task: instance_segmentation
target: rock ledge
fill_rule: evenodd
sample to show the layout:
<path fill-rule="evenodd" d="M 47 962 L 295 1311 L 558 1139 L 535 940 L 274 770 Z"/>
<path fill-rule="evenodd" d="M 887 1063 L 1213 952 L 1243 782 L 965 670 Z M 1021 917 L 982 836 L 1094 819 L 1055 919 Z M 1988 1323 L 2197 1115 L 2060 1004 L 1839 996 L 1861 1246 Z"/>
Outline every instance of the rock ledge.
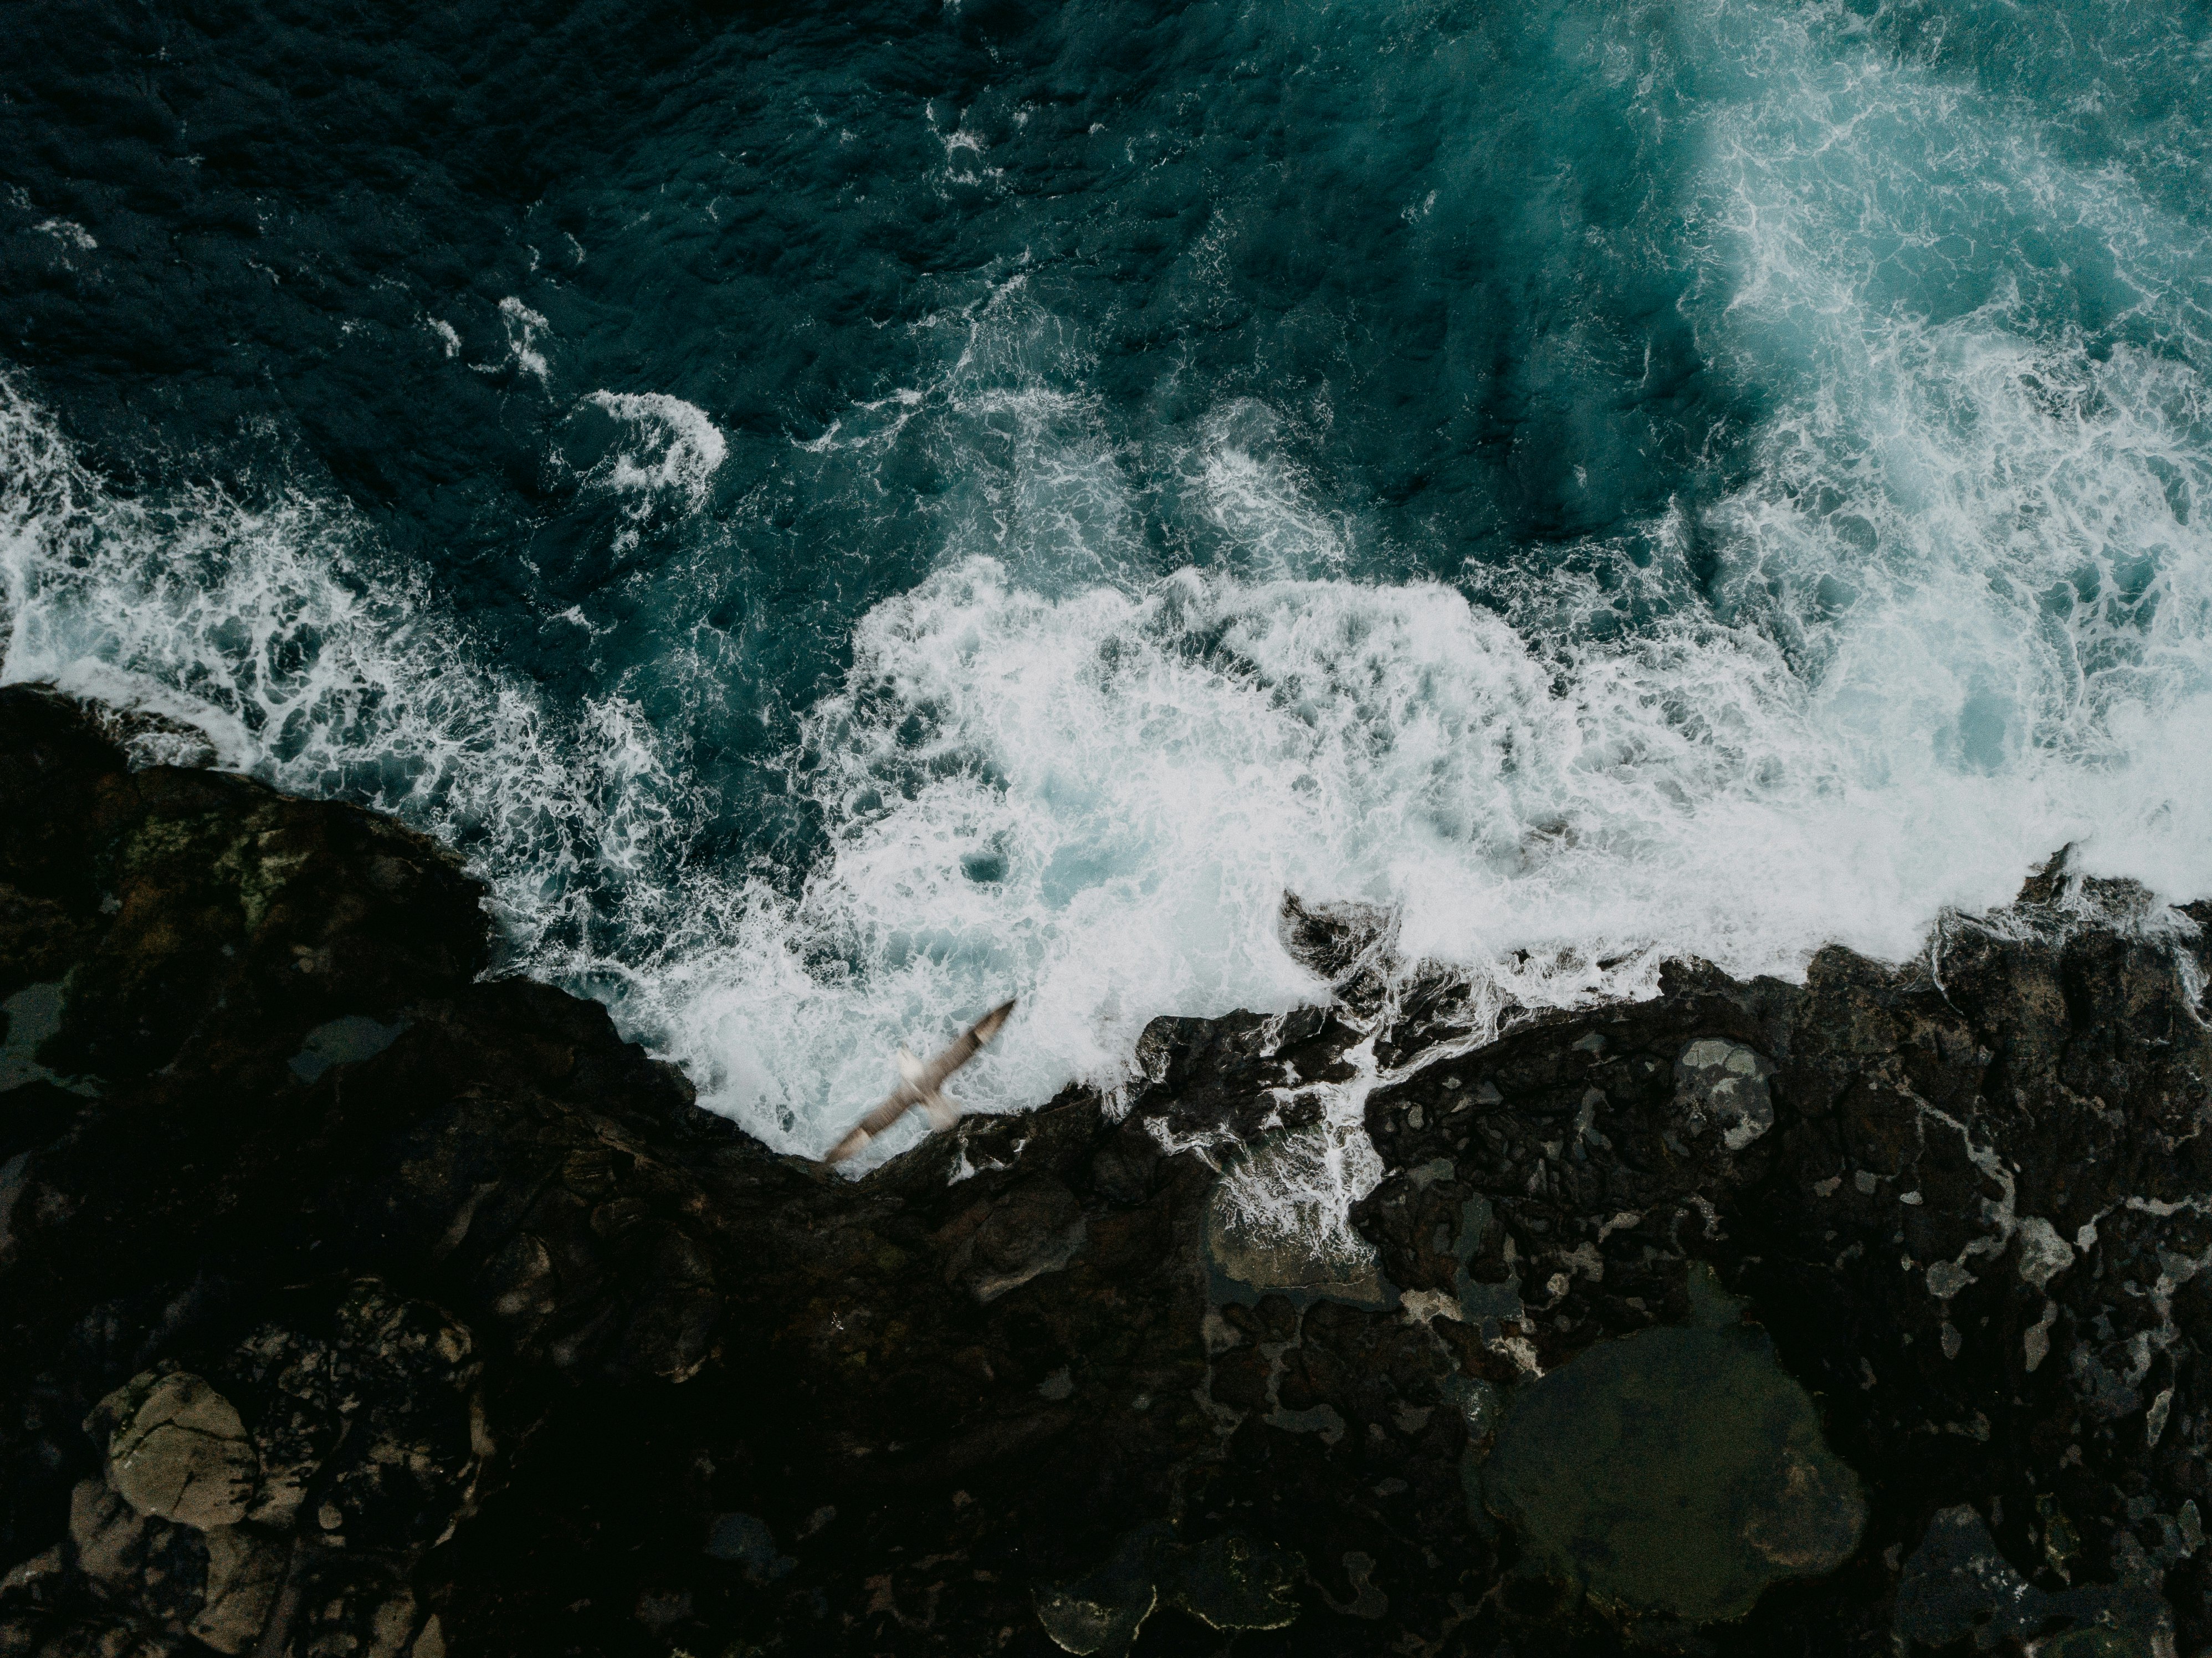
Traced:
<path fill-rule="evenodd" d="M 2201 905 L 2174 912 L 2053 863 L 2002 917 L 1947 919 L 1922 960 L 1893 969 L 1830 950 L 1798 987 L 1680 965 L 1655 1001 L 1536 1018 L 1471 1048 L 1449 975 L 1393 969 L 1383 917 L 1291 905 L 1285 939 L 1335 987 L 1331 1004 L 1285 1017 L 1158 1021 L 1127 1099 L 1072 1091 L 1018 1119 L 974 1120 L 855 1182 L 770 1153 L 695 1105 L 683 1078 L 618 1039 L 602 1008 L 538 985 L 479 978 L 490 957 L 480 891 L 441 851 L 386 820 L 202 770 L 131 763 L 120 732 L 56 696 L 15 688 L 0 708 L 0 1656 L 883 1654 L 2191 1654 L 2212 1649 L 2204 1531 L 2212 1192 Z M 1346 1231 L 1309 1258 L 1232 1184 L 1355 1142 L 1360 1126 L 1382 1164 Z M 1387 1070 L 1353 1126 L 1340 1113 L 1368 1038 Z"/>

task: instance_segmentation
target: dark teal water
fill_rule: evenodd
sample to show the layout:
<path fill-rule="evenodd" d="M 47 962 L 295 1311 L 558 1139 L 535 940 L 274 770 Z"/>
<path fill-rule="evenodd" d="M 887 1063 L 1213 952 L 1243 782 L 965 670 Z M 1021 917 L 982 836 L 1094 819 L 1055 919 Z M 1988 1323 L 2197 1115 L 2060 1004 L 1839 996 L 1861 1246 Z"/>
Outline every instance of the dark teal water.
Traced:
<path fill-rule="evenodd" d="M 1118 1073 L 1146 1017 L 1294 1002 L 1308 987 L 1273 932 L 1283 890 L 1397 905 L 1409 947 L 1470 963 L 1500 995 L 1546 1002 L 1644 987 L 1669 951 L 1787 972 L 1829 938 L 1901 955 L 1943 904 L 1995 902 L 2055 845 L 2191 895 L 2212 878 L 2212 546 L 2201 516 L 2212 478 L 2212 15 L 2196 4 L 1334 3 L 129 7 L 38 0 L 15 13 L 0 118 L 5 671 L 163 707 L 208 726 L 234 765 L 399 811 L 463 848 L 493 881 L 514 966 L 596 991 L 731 1112 L 780 1142 L 817 1148 L 881 1089 L 888 1052 L 1019 992 L 1024 1011 L 970 1089 L 987 1105 Z"/>

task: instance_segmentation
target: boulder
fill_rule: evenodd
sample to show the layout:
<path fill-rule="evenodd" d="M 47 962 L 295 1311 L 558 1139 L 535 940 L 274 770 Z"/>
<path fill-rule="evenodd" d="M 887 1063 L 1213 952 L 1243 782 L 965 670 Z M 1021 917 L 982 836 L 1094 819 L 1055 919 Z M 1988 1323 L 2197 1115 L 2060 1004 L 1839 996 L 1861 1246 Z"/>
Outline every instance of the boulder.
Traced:
<path fill-rule="evenodd" d="M 204 1529 L 230 1525 L 246 1517 L 258 1484 L 260 1466 L 255 1447 L 234 1406 L 201 1377 L 181 1371 L 142 1376 L 102 1402 L 94 1418 L 117 1423 L 108 1438 L 106 1473 L 110 1484 L 138 1513 Z"/>

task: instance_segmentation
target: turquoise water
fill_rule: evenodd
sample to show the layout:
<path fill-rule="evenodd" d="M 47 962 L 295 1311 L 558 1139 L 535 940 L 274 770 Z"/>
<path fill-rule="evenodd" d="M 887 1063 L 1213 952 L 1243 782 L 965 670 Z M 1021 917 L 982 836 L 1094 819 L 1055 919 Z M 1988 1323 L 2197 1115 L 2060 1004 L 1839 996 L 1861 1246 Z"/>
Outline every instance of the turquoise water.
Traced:
<path fill-rule="evenodd" d="M 0 550 L 9 678 L 49 678 L 197 720 L 237 767 L 396 811 L 461 848 L 491 882 L 512 966 L 588 990 L 771 1143 L 818 1151 L 891 1079 L 886 1056 L 1017 993 L 1022 1010 L 963 1091 L 997 1108 L 1121 1074 L 1149 1017 L 1292 1005 L 1313 989 L 1274 937 L 1282 892 L 1395 905 L 1409 949 L 1463 963 L 1499 996 L 1539 1004 L 1648 990 L 1667 954 L 1790 974 L 1826 940 L 1902 957 L 1945 904 L 1993 904 L 2062 841 L 2179 897 L 2212 889 L 2212 15 L 2196 5 L 1453 4 L 667 6 L 143 13 L 40 0 L 0 105 Z"/>

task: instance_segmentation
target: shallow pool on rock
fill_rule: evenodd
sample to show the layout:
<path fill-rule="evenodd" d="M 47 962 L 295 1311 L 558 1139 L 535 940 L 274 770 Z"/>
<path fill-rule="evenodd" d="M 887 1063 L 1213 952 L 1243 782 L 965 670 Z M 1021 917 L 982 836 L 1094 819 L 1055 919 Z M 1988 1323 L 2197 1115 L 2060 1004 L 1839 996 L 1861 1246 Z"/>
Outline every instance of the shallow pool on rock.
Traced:
<path fill-rule="evenodd" d="M 1603 1342 L 1516 1392 L 1487 1461 L 1471 1472 L 1477 1500 L 1516 1529 L 1528 1569 L 1567 1578 L 1609 1612 L 1701 1624 L 1742 1616 L 1773 1582 L 1820 1574 L 1840 1565 L 1856 1549 L 1866 1514 L 1856 1474 L 1824 1444 L 1814 1401 L 1780 1366 L 1764 1333 L 1744 1323 L 1701 1268 L 1692 1274 L 1693 1322 Z"/>

